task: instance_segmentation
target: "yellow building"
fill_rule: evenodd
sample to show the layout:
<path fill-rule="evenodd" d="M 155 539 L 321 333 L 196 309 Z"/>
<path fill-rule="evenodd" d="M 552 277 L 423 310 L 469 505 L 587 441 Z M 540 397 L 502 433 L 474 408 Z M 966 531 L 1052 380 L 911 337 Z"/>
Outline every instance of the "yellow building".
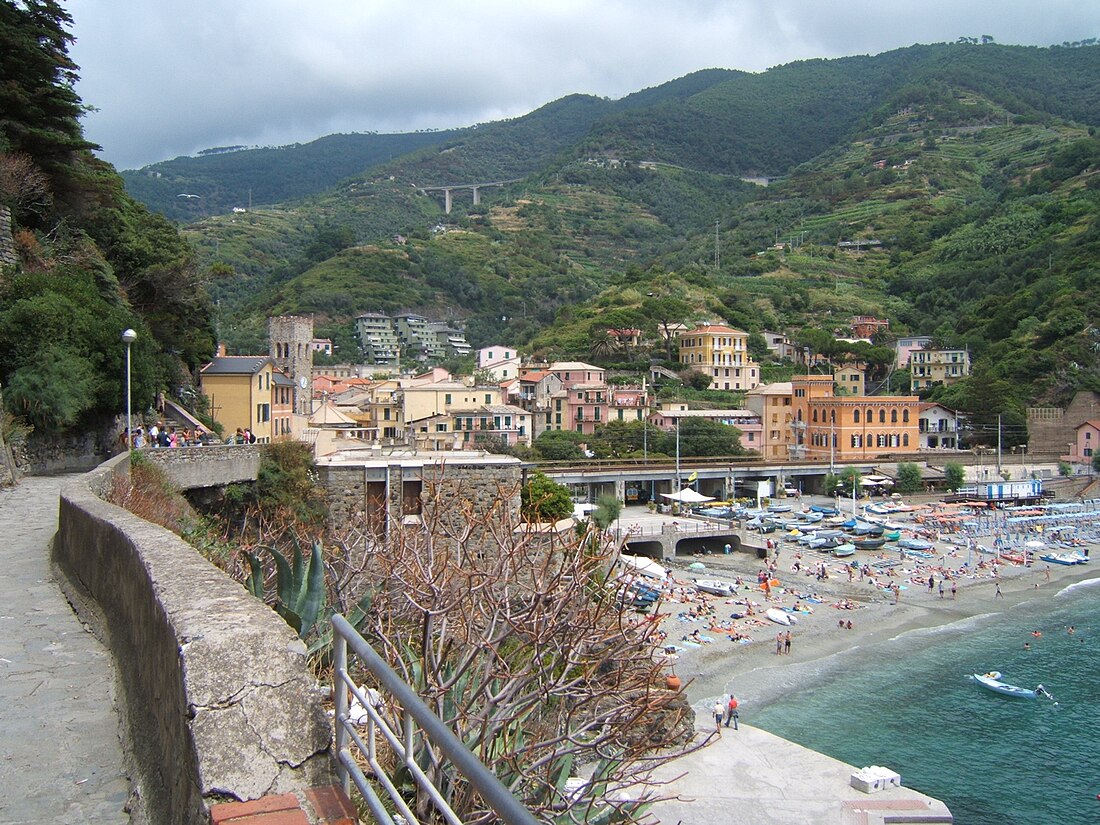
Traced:
<path fill-rule="evenodd" d="M 865 396 L 865 371 L 855 365 L 845 365 L 834 370 L 834 382 L 837 389 L 837 395 L 856 396 Z"/>
<path fill-rule="evenodd" d="M 409 424 L 432 416 L 445 415 L 476 410 L 483 406 L 499 405 L 503 404 L 500 386 L 468 386 L 458 381 L 447 381 L 423 385 L 406 387 L 403 391 L 403 421 Z"/>
<path fill-rule="evenodd" d="M 748 391 L 760 384 L 760 366 L 749 358 L 747 346 L 748 334 L 725 325 L 700 324 L 696 328 L 679 333 L 680 363 L 706 373 L 711 378 L 710 389 L 717 390 Z"/>
<path fill-rule="evenodd" d="M 234 435 L 238 428 L 250 430 L 261 444 L 271 442 L 273 435 L 273 401 L 278 385 L 272 360 L 267 356 L 218 356 L 200 370 L 200 384 L 202 391 L 210 401 L 213 418 L 222 425 L 226 437 Z"/>

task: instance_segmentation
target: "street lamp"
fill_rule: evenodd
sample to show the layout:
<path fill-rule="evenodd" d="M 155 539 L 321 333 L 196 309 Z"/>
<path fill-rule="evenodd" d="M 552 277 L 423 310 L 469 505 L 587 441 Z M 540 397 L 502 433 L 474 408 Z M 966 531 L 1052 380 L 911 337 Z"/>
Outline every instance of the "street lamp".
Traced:
<path fill-rule="evenodd" d="M 121 339 L 126 345 L 126 442 L 129 450 L 132 450 L 131 401 L 132 396 L 131 391 L 132 384 L 131 379 L 131 346 L 137 338 L 137 334 L 135 330 L 131 328 L 127 328 L 121 334 Z"/>

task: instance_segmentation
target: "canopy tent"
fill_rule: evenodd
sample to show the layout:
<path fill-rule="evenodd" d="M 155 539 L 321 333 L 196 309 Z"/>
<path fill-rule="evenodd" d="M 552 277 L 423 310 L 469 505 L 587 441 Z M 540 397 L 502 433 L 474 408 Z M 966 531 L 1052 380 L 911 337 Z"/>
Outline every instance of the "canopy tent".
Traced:
<path fill-rule="evenodd" d="M 667 494 L 663 493 L 661 494 L 664 498 L 682 503 L 691 504 L 713 501 L 716 499 L 701 494 L 690 488 L 684 488 L 677 493 Z"/>
<path fill-rule="evenodd" d="M 868 475 L 861 478 L 861 484 L 867 486 L 889 485 L 893 485 L 894 481 L 884 476 Z"/>
<path fill-rule="evenodd" d="M 620 561 L 633 572 L 657 579 L 662 579 L 666 578 L 667 572 L 665 568 L 655 560 L 641 556 L 634 556 L 626 554 L 620 554 Z"/>

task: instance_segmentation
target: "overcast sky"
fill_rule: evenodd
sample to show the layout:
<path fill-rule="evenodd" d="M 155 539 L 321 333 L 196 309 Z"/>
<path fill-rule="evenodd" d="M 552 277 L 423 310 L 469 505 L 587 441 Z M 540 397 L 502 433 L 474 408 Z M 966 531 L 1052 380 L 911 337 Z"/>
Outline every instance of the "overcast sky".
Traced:
<path fill-rule="evenodd" d="M 461 126 L 523 114 L 569 93 L 586 93 L 616 98 L 703 68 L 718 67 L 757 71 L 799 59 L 877 53 L 901 46 L 989 34 L 999 43 L 1046 45 L 1100 36 L 1100 2 L 1093 0 L 573 0 L 233 0 L 66 0 L 77 40 L 71 50 L 82 77 L 78 90 L 85 104 L 96 108 L 84 120 L 86 136 L 103 147 L 102 156 L 123 170 L 216 146 L 303 143 L 334 132 L 390 132 Z"/>

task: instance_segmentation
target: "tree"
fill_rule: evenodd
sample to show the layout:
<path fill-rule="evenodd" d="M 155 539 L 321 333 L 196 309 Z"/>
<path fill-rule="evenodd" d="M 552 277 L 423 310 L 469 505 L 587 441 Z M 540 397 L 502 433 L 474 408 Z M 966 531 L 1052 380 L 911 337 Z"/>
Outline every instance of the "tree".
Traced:
<path fill-rule="evenodd" d="M 526 522 L 555 522 L 572 514 L 573 510 L 573 503 L 567 488 L 555 482 L 543 473 L 536 471 L 530 475 L 528 482 L 521 490 L 521 514 Z"/>
<path fill-rule="evenodd" d="M 680 373 L 681 381 L 687 386 L 700 391 L 709 389 L 711 382 L 711 378 L 704 371 L 693 368 L 689 368 Z"/>
<path fill-rule="evenodd" d="M 902 462 L 897 465 L 896 492 L 907 494 L 922 491 L 923 485 L 920 469 L 917 464 L 910 462 Z"/>
<path fill-rule="evenodd" d="M 586 438 L 583 434 L 568 430 L 547 430 L 540 435 L 534 443 L 535 449 L 542 458 L 549 461 L 564 461 L 581 460 L 586 457 L 580 445 L 585 442 Z"/>
<path fill-rule="evenodd" d="M 949 490 L 958 490 L 965 484 L 965 471 L 961 464 L 954 462 L 947 462 L 944 466 L 944 473 L 946 485 Z"/>
<path fill-rule="evenodd" d="M 567 823 L 636 821 L 642 807 L 619 792 L 646 782 L 653 767 L 682 753 L 695 725 L 683 694 L 663 688 L 663 670 L 652 656 L 659 643 L 651 623 L 624 622 L 621 607 L 625 585 L 606 578 L 617 551 L 595 534 L 561 536 L 523 529 L 511 520 L 504 506 L 482 515 L 472 514 L 458 495 L 437 497 L 427 489 L 422 524 L 413 529 L 395 525 L 382 551 L 370 554 L 362 577 L 372 590 L 360 631 L 398 674 L 539 820 Z M 413 755 L 463 822 L 487 823 L 493 814 L 429 742 L 416 736 Z M 574 794 L 563 788 L 575 765 L 588 765 L 594 778 Z M 423 821 L 432 804 L 426 794 L 409 782 L 406 800 Z M 385 704 L 379 710 L 398 730 L 400 709 Z"/>
<path fill-rule="evenodd" d="M 739 455 L 744 452 L 740 443 L 741 431 L 735 427 L 718 422 L 700 418 L 682 419 L 679 425 L 680 456 L 692 457 Z M 661 443 L 661 452 L 673 456 L 676 452 L 676 432 L 664 433 Z"/>
<path fill-rule="evenodd" d="M 665 340 L 667 357 L 669 361 L 673 360 L 672 350 L 673 328 L 682 323 L 692 314 L 692 306 L 682 299 L 668 296 L 646 298 L 642 303 L 641 311 L 646 318 L 660 332 Z"/>
<path fill-rule="evenodd" d="M 606 530 L 619 516 L 623 506 L 621 501 L 613 495 L 605 494 L 598 497 L 597 502 L 597 508 L 591 513 L 591 520 L 602 530 Z"/>
<path fill-rule="evenodd" d="M 839 492 L 844 495 L 852 495 L 853 490 L 858 498 L 861 491 L 862 475 L 859 470 L 853 467 L 847 467 L 839 473 Z"/>
<path fill-rule="evenodd" d="M 1096 451 L 1093 455 L 1091 461 L 1091 467 L 1094 472 L 1100 473 L 1100 451 Z"/>

